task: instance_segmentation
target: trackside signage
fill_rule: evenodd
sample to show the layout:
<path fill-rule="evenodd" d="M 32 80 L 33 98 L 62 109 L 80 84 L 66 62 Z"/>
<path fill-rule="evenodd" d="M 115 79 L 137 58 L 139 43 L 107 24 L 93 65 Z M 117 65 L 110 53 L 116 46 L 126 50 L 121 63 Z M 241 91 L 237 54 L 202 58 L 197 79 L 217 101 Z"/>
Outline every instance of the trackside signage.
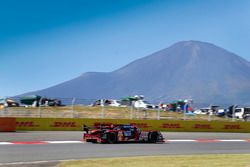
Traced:
<path fill-rule="evenodd" d="M 77 127 L 76 122 L 72 121 L 67 122 L 63 121 L 55 121 L 55 123 L 54 121 L 52 125 L 49 126 L 52 127 Z"/>
<path fill-rule="evenodd" d="M 0 117 L 0 132 L 12 132 L 16 131 L 16 118 L 8 118 Z"/>
<path fill-rule="evenodd" d="M 168 129 L 178 129 L 182 128 L 180 123 L 163 123 L 161 127 L 161 128 Z"/>
<path fill-rule="evenodd" d="M 213 129 L 211 124 L 205 123 L 207 124 L 194 124 L 194 127 L 192 128 L 197 129 Z"/>
<path fill-rule="evenodd" d="M 200 132 L 250 132 L 250 123 L 246 122 L 230 122 L 208 121 L 194 121 L 172 120 L 140 120 L 118 119 L 98 119 L 66 118 L 16 118 L 16 130 L 23 130 L 54 131 L 81 131 L 84 124 L 92 128 L 98 127 L 101 124 L 132 124 L 144 130 L 154 130 L 167 131 L 171 131 Z"/>
<path fill-rule="evenodd" d="M 224 129 L 242 129 L 240 124 L 225 124 L 224 127 Z"/>
<path fill-rule="evenodd" d="M 34 121 L 16 121 L 16 127 L 39 127 L 39 126 L 37 123 L 36 125 Z"/>

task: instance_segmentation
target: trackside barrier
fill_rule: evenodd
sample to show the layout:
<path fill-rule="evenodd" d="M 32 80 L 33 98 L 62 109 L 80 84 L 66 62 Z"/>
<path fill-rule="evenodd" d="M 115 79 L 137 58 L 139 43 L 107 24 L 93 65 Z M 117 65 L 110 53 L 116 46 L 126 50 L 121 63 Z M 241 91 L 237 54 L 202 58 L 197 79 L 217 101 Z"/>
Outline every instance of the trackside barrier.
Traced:
<path fill-rule="evenodd" d="M 90 127 L 94 127 L 96 125 L 106 123 L 120 124 L 127 123 L 133 124 L 140 128 L 144 130 L 154 130 L 180 132 L 239 132 L 250 132 L 250 123 L 246 122 L 230 122 L 208 121 L 200 121 L 168 120 L 140 120 L 118 119 L 91 119 L 69 118 L 16 118 L 16 130 L 21 131 L 81 131 L 84 124 Z"/>
<path fill-rule="evenodd" d="M 0 118 L 0 132 L 12 132 L 16 131 L 16 118 L 6 118 L 2 117 L 4 118 Z"/>

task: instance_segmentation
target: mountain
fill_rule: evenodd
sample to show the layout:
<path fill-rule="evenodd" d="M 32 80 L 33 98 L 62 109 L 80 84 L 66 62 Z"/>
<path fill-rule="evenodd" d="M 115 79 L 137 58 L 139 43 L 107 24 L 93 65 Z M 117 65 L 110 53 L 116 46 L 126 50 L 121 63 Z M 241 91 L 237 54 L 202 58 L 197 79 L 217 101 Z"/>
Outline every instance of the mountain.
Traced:
<path fill-rule="evenodd" d="M 33 92 L 31 93 L 49 97 L 73 97 L 85 99 L 112 98 L 119 98 L 131 95 L 141 94 L 145 96 L 147 100 L 155 102 L 169 102 L 177 99 L 192 98 L 195 103 L 214 104 L 250 104 L 250 63 L 242 58 L 232 53 L 210 43 L 195 41 L 181 41 L 167 48 L 135 61 L 123 67 L 112 72 L 105 73 L 101 72 L 88 72 L 74 79 L 40 91 Z"/>

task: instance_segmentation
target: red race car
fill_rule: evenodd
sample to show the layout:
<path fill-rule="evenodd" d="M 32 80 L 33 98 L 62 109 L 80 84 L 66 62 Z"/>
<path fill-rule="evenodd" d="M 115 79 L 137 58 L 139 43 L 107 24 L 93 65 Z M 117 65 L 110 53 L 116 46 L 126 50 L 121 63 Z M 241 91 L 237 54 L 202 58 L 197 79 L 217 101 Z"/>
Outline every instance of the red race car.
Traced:
<path fill-rule="evenodd" d="M 89 128 L 85 126 L 84 125 L 84 130 L 85 132 L 83 136 L 83 140 L 87 142 L 98 143 L 107 143 L 111 144 L 121 142 L 133 142 L 156 143 L 160 143 L 164 142 L 164 139 L 162 135 L 159 131 L 141 131 L 140 129 L 133 125 L 129 124 L 116 124 L 118 125 L 110 124 L 100 124 L 99 127 L 89 132 Z"/>

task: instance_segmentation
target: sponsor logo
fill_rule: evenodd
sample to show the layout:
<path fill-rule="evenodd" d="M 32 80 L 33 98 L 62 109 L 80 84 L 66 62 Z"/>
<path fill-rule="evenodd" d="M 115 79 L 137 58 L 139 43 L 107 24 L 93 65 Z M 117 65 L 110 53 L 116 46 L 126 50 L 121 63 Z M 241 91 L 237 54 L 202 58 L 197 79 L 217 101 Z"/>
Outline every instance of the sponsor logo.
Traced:
<path fill-rule="evenodd" d="M 16 124 L 17 127 L 38 127 L 40 126 L 36 124 L 32 121 L 17 121 Z"/>
<path fill-rule="evenodd" d="M 177 129 L 182 128 L 179 123 L 165 123 L 164 124 L 163 123 L 161 127 L 163 128 L 172 129 Z"/>
<path fill-rule="evenodd" d="M 133 125 L 139 128 L 149 128 L 153 126 L 150 126 L 146 123 L 130 123 Z"/>
<path fill-rule="evenodd" d="M 210 124 L 195 124 L 193 128 L 198 129 L 213 129 Z"/>
<path fill-rule="evenodd" d="M 76 122 L 59 122 L 58 121 L 54 122 L 51 126 L 50 124 L 50 127 L 77 127 L 76 124 Z"/>
<path fill-rule="evenodd" d="M 224 129 L 242 129 L 239 124 L 231 125 L 233 124 L 226 124 L 225 126 L 224 124 Z"/>
<path fill-rule="evenodd" d="M 94 125 L 95 128 L 99 128 L 104 127 L 102 128 L 106 127 L 110 127 L 115 124 L 108 122 L 95 122 Z"/>

